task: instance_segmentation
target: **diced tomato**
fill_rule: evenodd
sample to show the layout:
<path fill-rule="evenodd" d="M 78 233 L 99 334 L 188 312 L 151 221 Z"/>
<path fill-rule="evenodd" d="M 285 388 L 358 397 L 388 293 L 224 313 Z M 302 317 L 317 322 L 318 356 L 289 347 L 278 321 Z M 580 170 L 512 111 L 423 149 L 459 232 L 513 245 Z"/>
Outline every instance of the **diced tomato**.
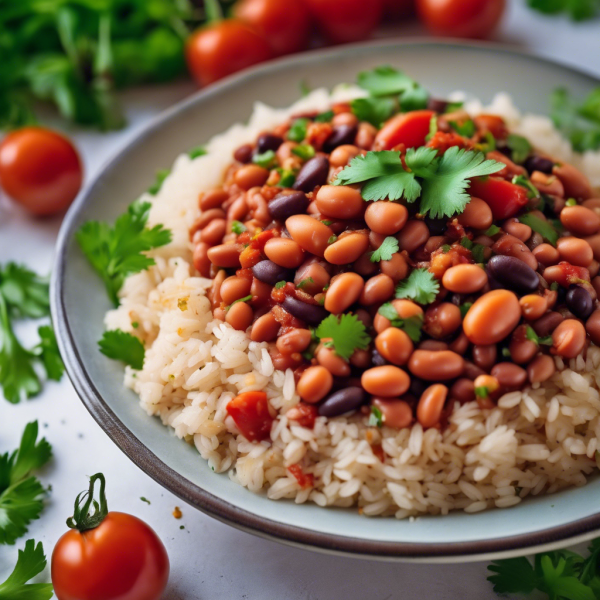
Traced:
<path fill-rule="evenodd" d="M 239 257 L 240 263 L 243 268 L 250 268 L 254 266 L 261 261 L 262 257 L 262 253 L 257 249 L 248 246 L 241 252 Z"/>
<path fill-rule="evenodd" d="M 275 232 L 272 230 L 267 230 L 261 232 L 251 240 L 250 247 L 260 250 L 262 252 L 267 241 L 275 236 Z"/>
<path fill-rule="evenodd" d="M 318 410 L 316 406 L 300 402 L 298 405 L 288 411 L 286 415 L 288 419 L 296 421 L 303 427 L 310 429 L 313 429 L 316 418 L 318 414 Z"/>
<path fill-rule="evenodd" d="M 507 219 L 517 214 L 521 208 L 528 203 L 528 199 L 527 190 L 523 187 L 497 177 L 488 177 L 486 178 L 475 178 L 471 180 L 469 193 L 485 201 L 491 208 L 494 219 Z"/>
<path fill-rule="evenodd" d="M 309 124 L 307 130 L 306 141 L 317 150 L 320 150 L 327 139 L 331 136 L 333 129 L 329 123 L 324 123 L 314 122 Z"/>
<path fill-rule="evenodd" d="M 243 269 L 238 269 L 236 272 L 236 276 L 245 279 L 253 280 L 253 274 L 251 268 L 241 268 Z"/>
<path fill-rule="evenodd" d="M 295 464 L 288 467 L 288 471 L 295 477 L 301 487 L 305 489 L 309 488 L 314 486 L 314 476 L 311 474 L 305 474 L 299 464 Z"/>
<path fill-rule="evenodd" d="M 590 274 L 587 268 L 576 266 L 564 261 L 560 261 L 557 267 L 553 267 L 552 279 L 567 289 L 572 284 L 580 284 L 590 281 Z"/>
<path fill-rule="evenodd" d="M 421 146 L 425 144 L 426 137 L 429 133 L 431 118 L 435 115 L 434 111 L 426 110 L 419 110 L 411 112 L 399 114 L 388 120 L 377 134 L 375 141 L 375 150 L 389 150 L 400 144 L 404 144 L 408 148 Z"/>
<path fill-rule="evenodd" d="M 437 131 L 427 143 L 426 146 L 433 148 L 438 150 L 438 154 L 441 155 L 445 153 L 450 147 L 457 146 L 460 148 L 471 149 L 475 146 L 471 141 L 454 132 L 447 132 Z"/>
<path fill-rule="evenodd" d="M 241 433 L 250 441 L 261 441 L 269 438 L 270 434 L 271 426 L 274 420 L 269 411 L 269 407 L 266 393 L 259 391 L 243 392 L 229 402 L 226 409 L 229 414 L 233 419 Z"/>
<path fill-rule="evenodd" d="M 251 236 L 250 236 L 249 232 L 245 231 L 238 236 L 237 241 L 238 243 L 243 244 L 249 244 L 251 240 Z"/>
<path fill-rule="evenodd" d="M 482 114 L 474 118 L 474 119 L 478 132 L 484 134 L 487 130 L 493 135 L 495 139 L 505 139 L 508 135 L 508 130 L 504 121 L 501 117 L 494 115 L 486 114 Z"/>

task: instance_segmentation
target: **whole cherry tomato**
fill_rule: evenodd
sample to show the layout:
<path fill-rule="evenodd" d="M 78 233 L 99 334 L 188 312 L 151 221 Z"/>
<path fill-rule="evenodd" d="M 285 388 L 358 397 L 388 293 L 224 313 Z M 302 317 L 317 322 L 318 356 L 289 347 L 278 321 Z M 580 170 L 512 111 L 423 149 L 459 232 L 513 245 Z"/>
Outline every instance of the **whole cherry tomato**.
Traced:
<path fill-rule="evenodd" d="M 56 132 L 40 127 L 26 127 L 9 133 L 0 144 L 0 184 L 6 193 L 32 213 L 39 216 L 51 215 L 62 211 L 68 207 L 77 195 L 81 187 L 83 175 L 82 163 L 76 149 L 67 138 Z"/>
<path fill-rule="evenodd" d="M 269 45 L 265 38 L 247 24 L 238 20 L 227 19 L 219 21 L 200 29 L 191 35 L 186 46 L 186 58 L 189 71 L 201 85 L 206 85 L 233 73 L 271 58 L 273 54 Z"/>
<path fill-rule="evenodd" d="M 159 600 L 167 584 L 169 573 L 169 560 L 164 546 L 154 531 L 142 521 L 134 516 L 118 512 L 108 512 L 105 494 L 105 478 L 100 472 L 91 478 L 89 490 L 78 495 L 75 504 L 74 516 L 66 522 L 72 529 L 60 538 L 53 551 L 51 565 L 51 576 L 57 600 Z M 100 481 L 100 501 L 93 501 L 95 481 Z M 96 508 L 90 513 L 92 501 Z"/>
<path fill-rule="evenodd" d="M 344 43 L 361 40 L 367 38 L 380 22 L 383 10 L 383 0 L 305 0 L 313 17 L 324 34 L 332 41 L 336 43 Z"/>
<path fill-rule="evenodd" d="M 415 0 L 384 0 L 384 12 L 385 16 L 395 19 L 401 19 L 413 15 L 415 11 Z"/>
<path fill-rule="evenodd" d="M 310 15 L 304 0 L 242 0 L 235 5 L 234 13 L 237 18 L 250 24 L 258 32 L 263 35 L 276 55 L 281 55 L 301 51 L 307 47 L 310 28 Z"/>
<path fill-rule="evenodd" d="M 429 30 L 438 35 L 472 38 L 486 38 L 496 27 L 505 9 L 505 0 L 416 0 L 417 12 Z"/>

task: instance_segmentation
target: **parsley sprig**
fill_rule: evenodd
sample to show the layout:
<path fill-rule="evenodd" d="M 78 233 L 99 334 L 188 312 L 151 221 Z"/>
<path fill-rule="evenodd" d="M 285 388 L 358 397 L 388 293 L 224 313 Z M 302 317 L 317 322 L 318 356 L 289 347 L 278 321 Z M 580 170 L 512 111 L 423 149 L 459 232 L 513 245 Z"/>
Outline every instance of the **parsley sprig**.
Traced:
<path fill-rule="evenodd" d="M 23 550 L 19 550 L 17 562 L 12 572 L 4 582 L 0 584 L 0 600 L 49 600 L 53 595 L 53 588 L 52 584 L 39 583 L 32 584 L 26 583 L 42 572 L 46 567 L 47 562 L 41 541 L 36 544 L 33 539 L 27 540 Z"/>
<path fill-rule="evenodd" d="M 48 462 L 52 454 L 51 445 L 43 438 L 37 442 L 38 430 L 38 424 L 36 420 L 25 427 L 18 450 L 0 456 L 0 544 L 14 544 L 16 540 L 27 532 L 27 527 L 32 520 L 39 518 L 43 505 L 43 499 L 46 493 L 38 479 L 29 474 L 33 471 L 39 469 Z"/>
<path fill-rule="evenodd" d="M 367 335 L 365 326 L 354 314 L 344 314 L 339 318 L 335 315 L 330 315 L 323 320 L 316 329 L 315 333 L 318 338 L 322 340 L 331 340 L 324 342 L 324 346 L 334 349 L 335 353 L 342 358 L 348 360 L 352 355 L 356 349 L 367 349 L 371 338 Z"/>
<path fill-rule="evenodd" d="M 435 278 L 431 272 L 424 268 L 419 268 L 413 270 L 407 278 L 402 281 L 397 285 L 395 294 L 396 298 L 407 298 L 413 300 L 419 304 L 429 304 L 434 301 L 440 289 L 439 282 Z"/>
<path fill-rule="evenodd" d="M 76 238 L 89 261 L 104 281 L 109 296 L 116 307 L 118 303 L 118 293 L 127 275 L 143 271 L 156 263 L 144 253 L 150 250 L 167 244 L 172 240 L 171 232 L 159 224 L 151 228 L 146 227 L 151 204 L 147 202 L 134 202 L 123 215 L 116 219 L 114 226 L 102 221 L 88 221 L 76 232 Z"/>
<path fill-rule="evenodd" d="M 98 343 L 100 352 L 112 359 L 122 361 L 133 368 L 138 370 L 142 369 L 145 355 L 144 345 L 138 337 L 132 334 L 119 329 L 104 331 L 102 339 Z"/>

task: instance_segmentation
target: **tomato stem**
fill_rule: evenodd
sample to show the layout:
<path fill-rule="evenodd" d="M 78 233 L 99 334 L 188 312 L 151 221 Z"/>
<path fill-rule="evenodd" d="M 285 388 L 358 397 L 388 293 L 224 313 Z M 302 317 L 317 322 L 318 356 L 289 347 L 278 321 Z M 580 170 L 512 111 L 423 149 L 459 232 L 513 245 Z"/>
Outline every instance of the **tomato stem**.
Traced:
<path fill-rule="evenodd" d="M 223 12 L 218 0 L 204 0 L 204 6 L 207 23 L 215 23 L 223 19 Z"/>
<path fill-rule="evenodd" d="M 69 528 L 76 529 L 81 532 L 95 528 L 99 526 L 107 515 L 108 511 L 105 489 L 106 484 L 104 475 L 101 473 L 97 473 L 90 478 L 89 489 L 79 493 L 75 501 L 73 516 L 66 520 Z M 94 499 L 94 491 L 96 481 L 100 481 L 99 501 Z M 93 507 L 93 511 L 89 510 Z"/>

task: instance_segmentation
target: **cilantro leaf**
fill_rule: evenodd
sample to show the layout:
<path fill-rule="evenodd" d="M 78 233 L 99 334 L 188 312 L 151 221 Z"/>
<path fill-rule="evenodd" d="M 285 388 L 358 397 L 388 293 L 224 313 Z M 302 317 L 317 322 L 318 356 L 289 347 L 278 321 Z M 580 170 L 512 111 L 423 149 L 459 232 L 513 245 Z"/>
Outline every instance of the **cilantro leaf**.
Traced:
<path fill-rule="evenodd" d="M 9 313 L 13 316 L 19 318 L 27 317 L 34 318 L 40 318 L 49 314 L 49 280 L 45 277 L 41 277 L 26 267 L 9 261 L 0 271 L 0 294 L 4 296 Z"/>
<path fill-rule="evenodd" d="M 508 146 L 511 151 L 511 159 L 518 164 L 522 164 L 532 152 L 532 147 L 528 140 L 524 137 L 516 134 L 509 134 L 506 140 Z"/>
<path fill-rule="evenodd" d="M 435 176 L 430 178 L 424 179 L 420 210 L 422 214 L 428 213 L 431 218 L 438 218 L 463 212 L 466 205 L 470 200 L 470 196 L 466 191 L 469 185 L 469 180 L 474 177 L 493 174 L 505 168 L 505 164 L 492 160 L 485 160 L 485 155 L 479 152 L 469 151 L 453 146 L 447 150 L 441 158 Z"/>
<path fill-rule="evenodd" d="M 359 120 L 368 122 L 378 128 L 392 115 L 397 107 L 397 102 L 391 98 L 385 98 L 367 97 L 365 98 L 359 98 L 352 100 L 350 104 L 352 112 Z"/>
<path fill-rule="evenodd" d="M 156 195 L 160 190 L 164 181 L 170 174 L 170 170 L 166 169 L 161 169 L 156 172 L 156 177 L 155 181 L 147 190 L 148 193 L 152 195 Z"/>
<path fill-rule="evenodd" d="M 383 304 L 377 312 L 389 320 L 392 326 L 403 330 L 410 338 L 415 343 L 419 342 L 421 338 L 423 322 L 424 318 L 422 314 L 413 316 L 405 319 L 400 318 L 398 313 L 391 302 Z"/>
<path fill-rule="evenodd" d="M 333 119 L 334 115 L 334 113 L 331 109 L 327 111 L 319 114 L 314 117 L 314 121 L 323 123 L 324 122 L 329 122 Z"/>
<path fill-rule="evenodd" d="M 192 159 L 194 159 L 207 154 L 207 149 L 203 146 L 198 146 L 194 148 L 193 148 L 189 151 L 188 152 L 188 156 Z"/>
<path fill-rule="evenodd" d="M 433 302 L 440 288 L 439 283 L 435 278 L 431 272 L 423 268 L 419 268 L 412 271 L 409 276 L 397 285 L 395 294 L 396 298 L 406 298 L 411 299 L 420 304 L 429 304 Z"/>
<path fill-rule="evenodd" d="M 17 538 L 25 534 L 28 526 L 31 521 L 38 518 L 42 510 L 45 491 L 38 479 L 30 475 L 31 471 L 38 469 L 48 462 L 52 453 L 51 448 L 47 441 L 43 439 L 36 443 L 38 432 L 38 424 L 36 420 L 28 424 L 24 429 L 19 449 L 10 454 L 6 453 L 0 457 L 0 544 L 14 544 Z"/>
<path fill-rule="evenodd" d="M 38 327 L 38 334 L 40 338 L 40 342 L 34 350 L 41 360 L 43 364 L 48 378 L 59 382 L 64 372 L 64 365 L 58 347 L 54 331 L 51 326 L 47 325 Z"/>
<path fill-rule="evenodd" d="M 109 296 L 114 304 L 118 305 L 118 292 L 127 276 L 146 269 L 155 264 L 155 261 L 143 253 L 152 249 L 168 244 L 172 238 L 171 232 L 158 225 L 151 228 L 146 227 L 151 204 L 147 202 L 136 202 L 129 206 L 127 212 L 120 216 L 112 227 L 107 222 L 91 221 L 84 223 L 76 233 L 76 238 L 82 250 L 94 268 L 103 279 Z"/>
<path fill-rule="evenodd" d="M 413 87 L 403 91 L 400 96 L 400 107 L 403 112 L 407 112 L 427 108 L 429 97 L 429 93 L 420 85 L 415 83 Z"/>
<path fill-rule="evenodd" d="M 414 80 L 402 72 L 388 65 L 377 67 L 370 71 L 364 71 L 359 73 L 357 79 L 358 85 L 369 92 L 373 96 L 389 96 L 412 90 L 419 85 Z"/>
<path fill-rule="evenodd" d="M 551 223 L 540 218 L 532 214 L 528 213 L 518 217 L 520 222 L 529 226 L 534 231 L 538 233 L 548 242 L 555 247 L 559 238 L 559 234 Z"/>
<path fill-rule="evenodd" d="M 0 600 L 49 600 L 53 595 L 53 585 L 40 583 L 32 584 L 27 584 L 27 582 L 43 571 L 46 567 L 47 562 L 45 557 L 42 542 L 36 544 L 34 539 L 27 540 L 23 550 L 19 550 L 17 562 L 12 572 L 6 580 L 0 584 Z"/>
<path fill-rule="evenodd" d="M 572 20 L 577 21 L 581 21 L 591 19 L 597 14 L 600 7 L 597 0 L 527 0 L 528 5 L 533 9 L 543 13 L 553 15 L 563 12 L 567 12 Z"/>
<path fill-rule="evenodd" d="M 532 565 L 525 557 L 518 557 L 491 562 L 487 569 L 494 574 L 487 578 L 493 585 L 494 591 L 498 594 L 517 594 L 515 593 L 530 594 L 537 586 L 538 580 Z"/>
<path fill-rule="evenodd" d="M 102 338 L 98 343 L 101 353 L 112 359 L 119 360 L 138 370 L 142 369 L 145 355 L 144 345 L 138 337 L 118 329 L 105 331 Z"/>
<path fill-rule="evenodd" d="M 321 340 L 329 338 L 332 340 L 324 343 L 326 347 L 332 347 L 337 355 L 347 360 L 350 358 L 356 349 L 367 349 L 370 339 L 366 332 L 364 324 L 354 314 L 342 314 L 339 319 L 336 315 L 329 315 L 320 323 L 315 332 L 316 336 Z"/>
<path fill-rule="evenodd" d="M 465 137 L 470 138 L 475 134 L 476 130 L 475 124 L 473 120 L 469 119 L 461 123 L 454 121 L 450 121 L 451 127 L 460 135 Z"/>
<path fill-rule="evenodd" d="M 420 147 L 416 149 L 412 148 L 408 149 L 405 159 L 407 165 L 416 176 L 426 178 L 435 176 L 438 168 L 437 150 L 426 147 Z"/>
<path fill-rule="evenodd" d="M 552 120 L 563 136 L 569 140 L 576 151 L 581 152 L 600 148 L 600 93 L 596 87 L 584 100 L 579 106 L 571 97 L 568 91 L 564 88 L 556 88 L 550 98 Z"/>
<path fill-rule="evenodd" d="M 373 252 L 370 258 L 370 262 L 378 262 L 383 260 L 386 261 L 391 259 L 394 253 L 398 252 L 399 248 L 399 244 L 397 239 L 393 236 L 389 236 L 385 238 L 380 247 Z"/>
<path fill-rule="evenodd" d="M 368 424 L 370 426 L 382 427 L 383 423 L 383 416 L 381 410 L 376 406 L 372 404 Z"/>
<path fill-rule="evenodd" d="M 299 118 L 294 120 L 289 129 L 287 134 L 287 138 L 292 141 L 300 143 L 306 138 L 308 126 L 310 122 L 307 118 Z"/>

